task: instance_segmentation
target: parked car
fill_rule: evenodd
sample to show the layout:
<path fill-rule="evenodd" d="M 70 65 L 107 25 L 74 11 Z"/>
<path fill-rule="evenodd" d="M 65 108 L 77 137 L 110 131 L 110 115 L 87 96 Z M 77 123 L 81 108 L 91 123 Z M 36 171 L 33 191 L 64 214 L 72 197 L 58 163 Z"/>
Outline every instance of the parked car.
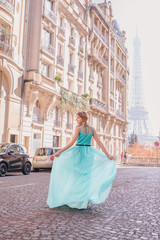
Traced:
<path fill-rule="evenodd" d="M 15 170 L 19 170 L 22 171 L 23 174 L 26 175 L 30 174 L 31 170 L 31 162 L 29 161 L 29 157 L 27 153 L 26 152 L 26 148 L 23 146 L 19 144 L 11 143 L 0 143 L 0 176 L 3 177 L 5 176 L 7 172 Z"/>
<path fill-rule="evenodd" d="M 37 171 L 38 173 L 39 169 L 43 169 L 52 168 L 53 161 L 54 157 L 53 156 L 57 151 L 61 149 L 62 148 L 56 147 L 44 147 L 46 148 L 40 147 L 42 148 L 37 148 L 35 152 L 35 154 L 32 160 L 33 171 Z"/>

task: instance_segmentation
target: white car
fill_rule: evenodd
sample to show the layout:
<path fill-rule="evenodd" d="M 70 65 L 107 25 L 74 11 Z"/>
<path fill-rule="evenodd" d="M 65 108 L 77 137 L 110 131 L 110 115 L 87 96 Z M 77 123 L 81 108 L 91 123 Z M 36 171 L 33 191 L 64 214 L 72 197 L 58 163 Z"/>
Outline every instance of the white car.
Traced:
<path fill-rule="evenodd" d="M 42 148 L 37 148 L 35 152 L 35 155 L 33 156 L 32 163 L 33 171 L 34 171 L 38 172 L 40 168 L 41 169 L 45 169 L 52 168 L 53 160 L 53 156 L 57 151 L 61 149 L 62 148 L 56 147 L 48 147 L 50 148 L 46 147 L 40 147 Z"/>

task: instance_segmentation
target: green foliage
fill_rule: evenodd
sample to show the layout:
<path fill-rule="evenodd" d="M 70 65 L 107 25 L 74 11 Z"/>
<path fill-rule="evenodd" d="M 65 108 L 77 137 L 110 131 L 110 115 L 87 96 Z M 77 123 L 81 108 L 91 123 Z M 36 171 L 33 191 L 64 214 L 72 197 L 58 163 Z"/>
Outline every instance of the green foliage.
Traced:
<path fill-rule="evenodd" d="M 85 93 L 81 95 L 82 97 L 91 99 L 91 96 L 87 93 Z"/>
<path fill-rule="evenodd" d="M 61 108 L 66 109 L 64 110 L 69 110 L 73 112 L 81 110 L 87 110 L 89 109 L 89 105 L 87 101 L 88 100 L 86 100 L 81 97 L 62 88 L 61 89 Z"/>
<path fill-rule="evenodd" d="M 59 82 L 63 82 L 63 81 L 60 76 L 56 75 L 55 78 L 56 81 Z"/>

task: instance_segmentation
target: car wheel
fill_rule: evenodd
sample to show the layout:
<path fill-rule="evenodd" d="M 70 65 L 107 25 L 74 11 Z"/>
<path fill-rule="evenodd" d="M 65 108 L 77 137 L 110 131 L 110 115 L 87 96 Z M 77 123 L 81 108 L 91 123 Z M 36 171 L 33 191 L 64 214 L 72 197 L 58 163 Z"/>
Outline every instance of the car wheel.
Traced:
<path fill-rule="evenodd" d="M 25 175 L 29 175 L 31 171 L 31 165 L 28 161 L 27 163 L 25 163 L 22 169 L 22 173 Z"/>
<path fill-rule="evenodd" d="M 1 163 L 0 166 L 0 176 L 3 177 L 6 175 L 7 171 L 7 165 L 5 163 Z"/>
<path fill-rule="evenodd" d="M 35 172 L 39 172 L 39 168 L 33 168 L 34 173 Z"/>

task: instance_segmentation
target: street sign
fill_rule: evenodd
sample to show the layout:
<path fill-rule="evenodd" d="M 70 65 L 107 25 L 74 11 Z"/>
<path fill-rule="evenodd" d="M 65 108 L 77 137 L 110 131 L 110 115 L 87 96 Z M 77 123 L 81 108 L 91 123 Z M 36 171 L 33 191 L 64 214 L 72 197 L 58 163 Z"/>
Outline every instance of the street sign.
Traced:
<path fill-rule="evenodd" d="M 156 141 L 154 144 L 157 148 L 159 146 L 159 142 Z"/>

